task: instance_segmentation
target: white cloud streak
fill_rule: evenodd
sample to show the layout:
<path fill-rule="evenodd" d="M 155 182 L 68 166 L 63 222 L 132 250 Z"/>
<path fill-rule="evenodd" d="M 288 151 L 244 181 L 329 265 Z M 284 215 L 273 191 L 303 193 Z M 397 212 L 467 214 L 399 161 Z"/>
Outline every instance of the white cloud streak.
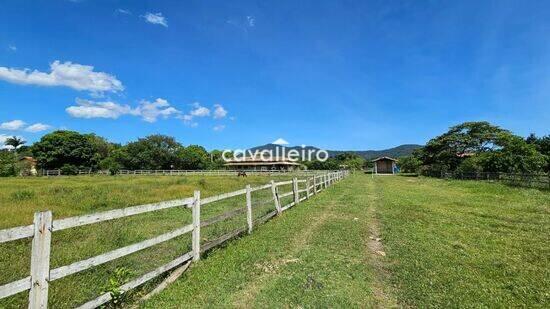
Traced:
<path fill-rule="evenodd" d="M 146 22 L 149 23 L 154 24 L 161 25 L 165 27 L 168 27 L 167 19 L 161 14 L 163 13 L 152 13 L 148 12 L 143 16 Z"/>
<path fill-rule="evenodd" d="M 103 118 L 116 119 L 124 115 L 128 115 L 140 117 L 145 121 L 151 123 L 156 122 L 158 118 L 169 118 L 169 117 L 181 114 L 181 112 L 175 108 L 171 106 L 167 100 L 159 98 L 152 102 L 143 99 L 138 106 L 134 108 L 128 105 L 124 105 L 110 101 L 100 102 L 82 99 L 76 99 L 77 105 L 66 108 L 66 112 L 73 117 L 78 118 L 92 119 L 93 118 Z"/>
<path fill-rule="evenodd" d="M 278 138 L 278 139 L 272 142 L 272 144 L 281 145 L 287 145 L 289 144 L 286 140 L 282 138 Z"/>
<path fill-rule="evenodd" d="M 81 91 L 89 91 L 97 93 L 108 92 L 116 92 L 124 90 L 122 83 L 114 76 L 103 72 L 95 72 L 93 66 L 73 63 L 68 61 L 63 63 L 57 60 L 50 64 L 50 73 L 42 72 L 37 70 L 8 68 L 9 67 L 0 67 L 0 80 L 4 80 L 12 83 L 24 85 L 51 86 L 64 86 Z"/>
<path fill-rule="evenodd" d="M 0 124 L 0 129 L 4 130 L 8 130 L 13 131 L 22 129 L 26 124 L 24 121 L 20 120 L 15 120 L 6 122 Z"/>
<path fill-rule="evenodd" d="M 25 127 L 25 131 L 33 133 L 44 131 L 49 129 L 53 127 L 51 126 L 46 124 L 40 123 L 36 123 L 32 125 L 31 125 L 26 128 Z"/>
<path fill-rule="evenodd" d="M 213 130 L 217 132 L 222 131 L 225 129 L 225 125 L 217 125 L 213 127 Z"/>

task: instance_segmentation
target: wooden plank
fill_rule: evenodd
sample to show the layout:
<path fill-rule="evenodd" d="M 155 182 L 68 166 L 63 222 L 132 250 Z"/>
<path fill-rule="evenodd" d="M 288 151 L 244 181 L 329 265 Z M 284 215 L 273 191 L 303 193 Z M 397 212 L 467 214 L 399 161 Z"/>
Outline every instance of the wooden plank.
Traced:
<path fill-rule="evenodd" d="M 292 191 L 289 192 L 281 194 L 279 194 L 279 198 L 282 198 L 290 196 L 294 194 L 294 192 Z"/>
<path fill-rule="evenodd" d="M 154 270 L 143 275 L 125 284 L 120 287 L 120 292 L 124 293 L 143 284 L 160 275 L 188 261 L 192 258 L 192 251 L 179 257 L 164 265 L 159 267 Z M 89 309 L 96 308 L 106 303 L 112 299 L 110 291 L 101 295 L 95 299 L 88 302 L 78 307 L 78 309 Z"/>
<path fill-rule="evenodd" d="M 278 214 L 277 210 L 274 210 L 261 217 L 254 220 L 255 224 L 258 224 L 263 223 L 267 221 Z"/>
<path fill-rule="evenodd" d="M 50 263 L 51 241 L 52 217 L 52 211 L 46 211 L 44 212 L 38 212 L 34 214 L 34 234 L 32 243 L 31 260 L 31 285 L 29 295 L 29 308 L 48 308 L 48 295 L 50 275 Z"/>
<path fill-rule="evenodd" d="M 295 202 L 292 202 L 287 205 L 281 208 L 282 211 L 284 211 L 288 209 L 296 204 Z"/>
<path fill-rule="evenodd" d="M 234 197 L 240 195 L 246 194 L 246 189 L 242 189 L 236 191 L 219 195 L 208 197 L 201 200 L 201 205 L 204 205 L 210 203 L 228 198 Z"/>
<path fill-rule="evenodd" d="M 196 190 L 194 193 L 194 201 L 192 210 L 193 230 L 192 237 L 192 241 L 193 261 L 198 261 L 200 258 L 200 210 L 201 204 L 200 195 L 200 191 Z"/>
<path fill-rule="evenodd" d="M 68 218 L 53 221 L 53 231 L 57 231 L 80 226 L 101 222 L 144 213 L 166 209 L 174 207 L 187 205 L 193 203 L 193 198 L 173 200 L 164 202 L 154 203 L 112 210 L 103 212 Z"/>
<path fill-rule="evenodd" d="M 289 181 L 285 181 L 276 183 L 276 186 L 281 186 L 291 184 L 294 182 L 291 180 Z"/>
<path fill-rule="evenodd" d="M 26 238 L 32 237 L 34 234 L 34 225 L 26 225 L 28 226 L 23 226 L 0 230 L 0 243 L 2 243 L 16 240 Z"/>
<path fill-rule="evenodd" d="M 267 184 L 259 187 L 255 187 L 251 188 L 251 192 L 253 192 L 259 190 L 267 189 L 271 187 L 271 184 Z"/>
<path fill-rule="evenodd" d="M 5 298 L 30 289 L 31 285 L 31 278 L 29 275 L 28 277 L 15 281 L 0 286 L 0 299 Z"/>
<path fill-rule="evenodd" d="M 221 214 L 204 220 L 201 220 L 200 226 L 202 227 L 206 227 L 208 226 L 224 220 L 246 212 L 248 208 L 244 207 L 241 207 L 243 208 L 238 208 Z"/>
<path fill-rule="evenodd" d="M 251 191 L 251 187 L 252 186 L 248 185 L 246 187 L 246 203 L 247 217 L 247 221 L 248 233 L 251 234 L 252 232 L 253 227 L 252 212 L 252 206 Z"/>
<path fill-rule="evenodd" d="M 207 243 L 202 247 L 201 252 L 205 252 L 219 245 L 220 245 L 229 240 L 236 237 L 246 231 L 246 227 L 242 227 L 235 230 L 221 236 L 221 237 L 214 239 L 214 240 Z"/>
<path fill-rule="evenodd" d="M 194 227 L 191 223 L 183 227 L 148 240 L 117 249 L 100 255 L 51 270 L 50 275 L 50 282 L 64 277 L 90 268 L 119 258 L 156 245 L 193 231 Z"/>

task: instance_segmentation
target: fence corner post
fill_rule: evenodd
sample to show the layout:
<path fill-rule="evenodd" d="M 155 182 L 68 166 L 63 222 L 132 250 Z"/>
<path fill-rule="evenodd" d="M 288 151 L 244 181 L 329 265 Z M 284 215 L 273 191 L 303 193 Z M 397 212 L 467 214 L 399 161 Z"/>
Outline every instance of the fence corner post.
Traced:
<path fill-rule="evenodd" d="M 48 293 L 49 285 L 50 263 L 51 241 L 52 211 L 46 211 L 44 212 L 38 212 L 34 214 L 34 235 L 32 241 L 31 264 L 31 286 L 29 294 L 29 308 L 47 308 L 48 304 Z"/>
<path fill-rule="evenodd" d="M 193 261 L 198 261 L 200 258 L 200 191 L 195 189 L 194 194 L 194 199 L 192 209 L 193 230 L 192 233 L 192 243 Z"/>
<path fill-rule="evenodd" d="M 253 226 L 252 213 L 252 209 L 251 190 L 251 186 L 248 184 L 246 187 L 246 197 L 247 217 L 248 234 L 252 233 Z"/>
<path fill-rule="evenodd" d="M 278 215 L 281 214 L 282 210 L 281 208 L 279 199 L 278 194 L 278 189 L 274 180 L 271 180 L 271 185 L 272 193 L 275 205 L 277 212 Z"/>

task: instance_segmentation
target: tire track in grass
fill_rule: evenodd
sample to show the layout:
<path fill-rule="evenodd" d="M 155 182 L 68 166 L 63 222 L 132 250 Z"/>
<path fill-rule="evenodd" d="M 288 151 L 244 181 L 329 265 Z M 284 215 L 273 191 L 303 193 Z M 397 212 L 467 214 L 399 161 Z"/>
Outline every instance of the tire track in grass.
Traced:
<path fill-rule="evenodd" d="M 376 190 L 375 180 L 371 179 L 366 179 L 367 189 L 367 195 L 368 205 L 367 209 L 368 227 L 368 235 L 366 246 L 369 259 L 369 263 L 375 275 L 372 282 L 372 287 L 373 295 L 377 301 L 377 305 L 381 308 L 390 308 L 400 307 L 392 293 L 388 278 L 389 278 L 390 274 L 386 267 L 387 263 L 385 256 L 386 254 L 382 240 L 380 230 L 380 223 L 377 217 L 378 198 Z"/>
<path fill-rule="evenodd" d="M 233 297 L 233 305 L 237 308 L 248 308 L 252 307 L 257 296 L 265 285 L 271 280 L 279 275 L 282 268 L 291 263 L 298 263 L 301 261 L 295 256 L 300 252 L 308 248 L 310 239 L 314 234 L 327 220 L 331 215 L 325 211 L 314 218 L 312 224 L 307 226 L 305 230 L 300 231 L 297 235 L 298 237 L 293 240 L 290 247 L 290 251 L 286 258 L 278 259 L 273 259 L 267 262 L 254 265 L 264 271 L 264 274 L 247 284 L 248 285 Z"/>

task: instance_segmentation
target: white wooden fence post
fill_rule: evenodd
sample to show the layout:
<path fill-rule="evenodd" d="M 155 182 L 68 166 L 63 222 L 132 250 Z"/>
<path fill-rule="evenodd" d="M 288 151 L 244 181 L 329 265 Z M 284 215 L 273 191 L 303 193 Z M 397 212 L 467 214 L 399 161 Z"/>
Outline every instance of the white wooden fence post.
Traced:
<path fill-rule="evenodd" d="M 309 199 L 311 195 L 310 187 L 311 181 L 311 177 L 307 177 L 306 180 L 306 199 Z"/>
<path fill-rule="evenodd" d="M 246 198 L 247 216 L 248 234 L 252 233 L 253 226 L 252 215 L 252 208 L 251 191 L 251 187 L 252 186 L 248 185 L 246 187 Z"/>
<path fill-rule="evenodd" d="M 313 193 L 316 194 L 317 194 L 318 191 L 317 186 L 317 175 L 314 175 L 313 178 L 313 188 L 314 186 Z"/>
<path fill-rule="evenodd" d="M 298 185 L 297 178 L 295 177 L 292 182 L 293 188 L 294 203 L 297 204 L 299 203 L 300 197 L 299 199 Z"/>
<path fill-rule="evenodd" d="M 47 211 L 43 212 L 38 212 L 34 214 L 34 234 L 32 242 L 31 263 L 31 287 L 29 295 L 29 309 L 42 308 L 47 308 L 48 304 L 48 295 L 50 264 L 51 238 L 52 215 L 51 211 Z"/>
<path fill-rule="evenodd" d="M 271 183 L 271 187 L 274 201 L 276 209 L 278 214 L 280 214 L 282 211 L 278 195 L 278 189 L 276 185 L 274 180 L 272 180 Z"/>
<path fill-rule="evenodd" d="M 192 233 L 192 244 L 193 260 L 197 262 L 200 258 L 200 191 L 196 190 L 194 193 L 194 201 L 192 207 L 193 230 Z"/>

